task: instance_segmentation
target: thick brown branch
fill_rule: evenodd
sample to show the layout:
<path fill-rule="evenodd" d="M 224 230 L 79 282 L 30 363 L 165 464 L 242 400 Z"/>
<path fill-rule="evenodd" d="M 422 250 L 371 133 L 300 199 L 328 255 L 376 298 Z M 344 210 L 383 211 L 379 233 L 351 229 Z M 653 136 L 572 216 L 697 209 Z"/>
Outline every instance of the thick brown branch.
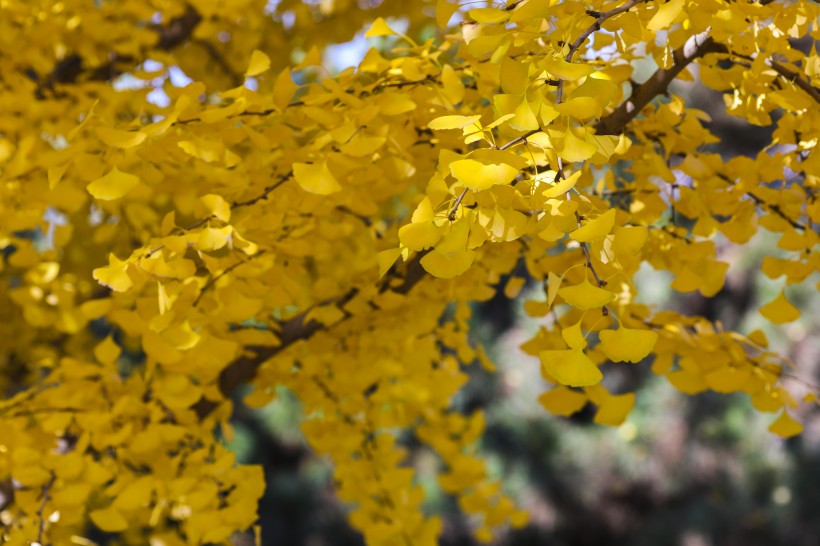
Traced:
<path fill-rule="evenodd" d="M 772 59 L 767 60 L 767 64 L 785 79 L 793 83 L 812 97 L 816 102 L 820 103 L 820 91 L 807 80 L 801 77 L 800 74 L 788 68 L 784 65 Z"/>
<path fill-rule="evenodd" d="M 710 28 L 702 32 L 692 36 L 679 48 L 673 52 L 674 64 L 668 69 L 659 68 L 647 81 L 634 88 L 629 98 L 614 111 L 600 120 L 595 126 L 596 133 L 600 135 L 616 135 L 622 133 L 626 125 L 640 113 L 645 106 L 658 96 L 666 93 L 671 82 L 690 64 L 697 59 L 709 53 L 727 51 L 724 45 L 716 43 L 708 34 Z"/>

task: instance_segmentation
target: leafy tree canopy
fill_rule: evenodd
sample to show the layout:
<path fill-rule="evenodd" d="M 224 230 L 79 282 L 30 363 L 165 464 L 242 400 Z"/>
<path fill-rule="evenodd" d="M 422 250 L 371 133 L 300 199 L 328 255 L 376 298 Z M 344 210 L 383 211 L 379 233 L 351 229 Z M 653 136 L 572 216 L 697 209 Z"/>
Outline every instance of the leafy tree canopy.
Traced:
<path fill-rule="evenodd" d="M 777 245 L 763 261 L 763 274 L 781 280 L 784 291 L 759 311 L 776 325 L 799 318 L 791 287 L 805 283 L 818 268 L 819 180 L 820 68 L 817 2 L 785 0 L 521 0 L 505 3 L 426 1 L 4 0 L 0 4 L 0 299 L 0 459 L 2 536 L 6 545 L 85 543 L 102 532 L 119 536 L 119 544 L 220 544 L 253 525 L 264 482 L 259 468 L 238 465 L 224 445 L 234 404 L 264 407 L 282 385 L 297 395 L 305 410 L 304 433 L 313 450 L 332 459 L 338 496 L 351 506 L 350 521 L 372 545 L 435 545 L 442 521 L 420 509 L 424 496 L 398 438 L 410 433 L 441 457 L 440 484 L 474 520 L 479 539 L 527 521 L 474 451 L 484 425 L 483 413 L 458 414 L 451 403 L 467 379 L 463 365 L 494 366 L 469 336 L 471 304 L 531 287 L 524 309 L 541 327 L 522 349 L 540 360 L 542 377 L 553 386 L 539 400 L 548 412 L 568 416 L 592 403 L 597 424 L 621 425 L 636 399 L 607 381 L 607 370 L 645 362 L 683 393 L 743 391 L 760 412 L 773 412 L 771 432 L 787 437 L 801 432 L 795 409 L 815 401 L 783 386 L 794 365 L 768 349 L 763 333 L 727 331 L 718 323 L 638 301 L 635 274 L 643 264 L 671 273 L 671 288 L 712 298 L 722 289 L 729 263 L 719 258 L 718 244 L 744 245 L 761 229 L 777 235 Z M 726 111 L 749 125 L 770 127 L 771 141 L 751 156 L 720 156 L 707 114 L 691 107 L 672 84 L 692 81 L 722 92 Z M 325 47 L 350 39 L 361 28 L 374 46 L 358 65 L 329 74 Z"/>

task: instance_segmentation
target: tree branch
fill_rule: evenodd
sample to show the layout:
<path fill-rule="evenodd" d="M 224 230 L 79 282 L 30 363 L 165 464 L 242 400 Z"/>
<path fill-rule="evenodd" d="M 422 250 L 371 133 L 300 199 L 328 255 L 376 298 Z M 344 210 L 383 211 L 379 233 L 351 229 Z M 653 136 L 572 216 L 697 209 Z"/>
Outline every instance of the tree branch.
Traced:
<path fill-rule="evenodd" d="M 325 329 L 324 325 L 307 317 L 313 307 L 288 320 L 280 323 L 278 333 L 280 344 L 276 346 L 245 346 L 247 353 L 229 364 L 221 373 L 219 379 L 219 388 L 224 397 L 228 399 L 239 386 L 249 383 L 255 376 L 258 370 L 264 363 L 280 354 L 299 341 L 307 341 L 319 332 Z M 419 261 L 427 252 L 420 252 L 406 264 L 403 280 L 399 285 L 391 286 L 392 282 L 398 278 L 395 272 L 389 273 L 380 284 L 380 293 L 390 290 L 399 294 L 406 294 L 427 275 Z M 217 402 L 202 398 L 193 408 L 200 418 L 205 418 L 218 406 Z M 358 288 L 353 288 L 344 295 L 331 302 L 317 305 L 334 305 L 340 308 L 353 299 L 359 292 Z"/>
<path fill-rule="evenodd" d="M 679 48 L 673 52 L 674 65 L 668 69 L 659 68 L 647 81 L 634 88 L 629 98 L 625 101 L 614 111 L 600 120 L 595 126 L 596 134 L 603 135 L 617 135 L 622 133 L 626 125 L 640 113 L 642 109 L 656 97 L 667 92 L 669 85 L 687 66 L 697 59 L 709 53 L 720 52 L 727 52 L 726 47 L 716 42 L 708 34 L 708 29 L 692 36 Z"/>

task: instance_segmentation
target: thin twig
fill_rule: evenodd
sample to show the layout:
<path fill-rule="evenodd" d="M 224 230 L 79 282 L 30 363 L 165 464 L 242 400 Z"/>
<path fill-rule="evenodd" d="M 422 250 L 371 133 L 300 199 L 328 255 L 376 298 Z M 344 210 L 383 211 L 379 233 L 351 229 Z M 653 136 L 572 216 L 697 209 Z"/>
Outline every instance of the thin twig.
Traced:
<path fill-rule="evenodd" d="M 458 208 L 467 194 L 469 188 L 465 188 L 462 192 L 457 198 L 453 206 L 448 214 L 448 218 L 451 222 L 455 220 L 456 213 Z"/>
<path fill-rule="evenodd" d="M 52 473 L 50 478 L 46 484 L 44 484 L 42 491 L 42 499 L 37 512 L 38 520 L 38 533 L 36 542 L 41 546 L 43 543 L 43 538 L 45 530 L 45 521 L 44 514 L 46 505 L 50 498 L 50 491 L 57 479 L 56 475 Z"/>
<path fill-rule="evenodd" d="M 242 202 L 237 202 L 232 205 L 231 210 L 247 206 L 250 206 L 255 204 L 262 200 L 266 199 L 272 192 L 290 179 L 293 175 L 293 171 L 291 170 L 281 176 L 275 183 L 265 187 L 263 192 L 256 197 Z"/>

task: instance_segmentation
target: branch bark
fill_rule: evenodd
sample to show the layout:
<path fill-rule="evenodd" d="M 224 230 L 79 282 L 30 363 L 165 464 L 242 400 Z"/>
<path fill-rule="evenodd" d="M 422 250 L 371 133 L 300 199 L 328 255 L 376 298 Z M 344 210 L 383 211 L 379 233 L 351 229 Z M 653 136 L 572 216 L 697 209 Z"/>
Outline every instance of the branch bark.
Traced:
<path fill-rule="evenodd" d="M 237 388 L 250 382 L 255 376 L 260 366 L 280 354 L 299 341 L 307 341 L 326 327 L 320 323 L 306 318 L 311 308 L 287 321 L 282 322 L 278 333 L 281 343 L 277 346 L 245 346 L 246 354 L 229 364 L 221 373 L 219 379 L 219 390 L 225 398 L 230 398 Z M 426 272 L 421 265 L 420 260 L 427 252 L 419 252 L 414 258 L 407 262 L 401 282 L 391 286 L 398 277 L 395 269 L 387 274 L 380 284 L 379 291 L 383 292 L 388 290 L 405 295 L 426 276 Z M 201 419 L 206 417 L 216 409 L 219 403 L 203 398 L 193 408 Z M 358 289 L 354 288 L 330 304 L 341 308 L 358 294 Z"/>
<path fill-rule="evenodd" d="M 600 135 L 614 135 L 621 134 L 628 123 L 638 115 L 644 107 L 656 97 L 667 92 L 669 85 L 687 66 L 697 59 L 709 53 L 726 52 L 726 47 L 714 41 L 708 34 L 710 29 L 692 36 L 679 48 L 673 52 L 674 64 L 668 69 L 660 68 L 645 82 L 635 87 L 629 98 L 625 101 L 614 111 L 600 120 L 595 126 L 596 133 Z"/>

